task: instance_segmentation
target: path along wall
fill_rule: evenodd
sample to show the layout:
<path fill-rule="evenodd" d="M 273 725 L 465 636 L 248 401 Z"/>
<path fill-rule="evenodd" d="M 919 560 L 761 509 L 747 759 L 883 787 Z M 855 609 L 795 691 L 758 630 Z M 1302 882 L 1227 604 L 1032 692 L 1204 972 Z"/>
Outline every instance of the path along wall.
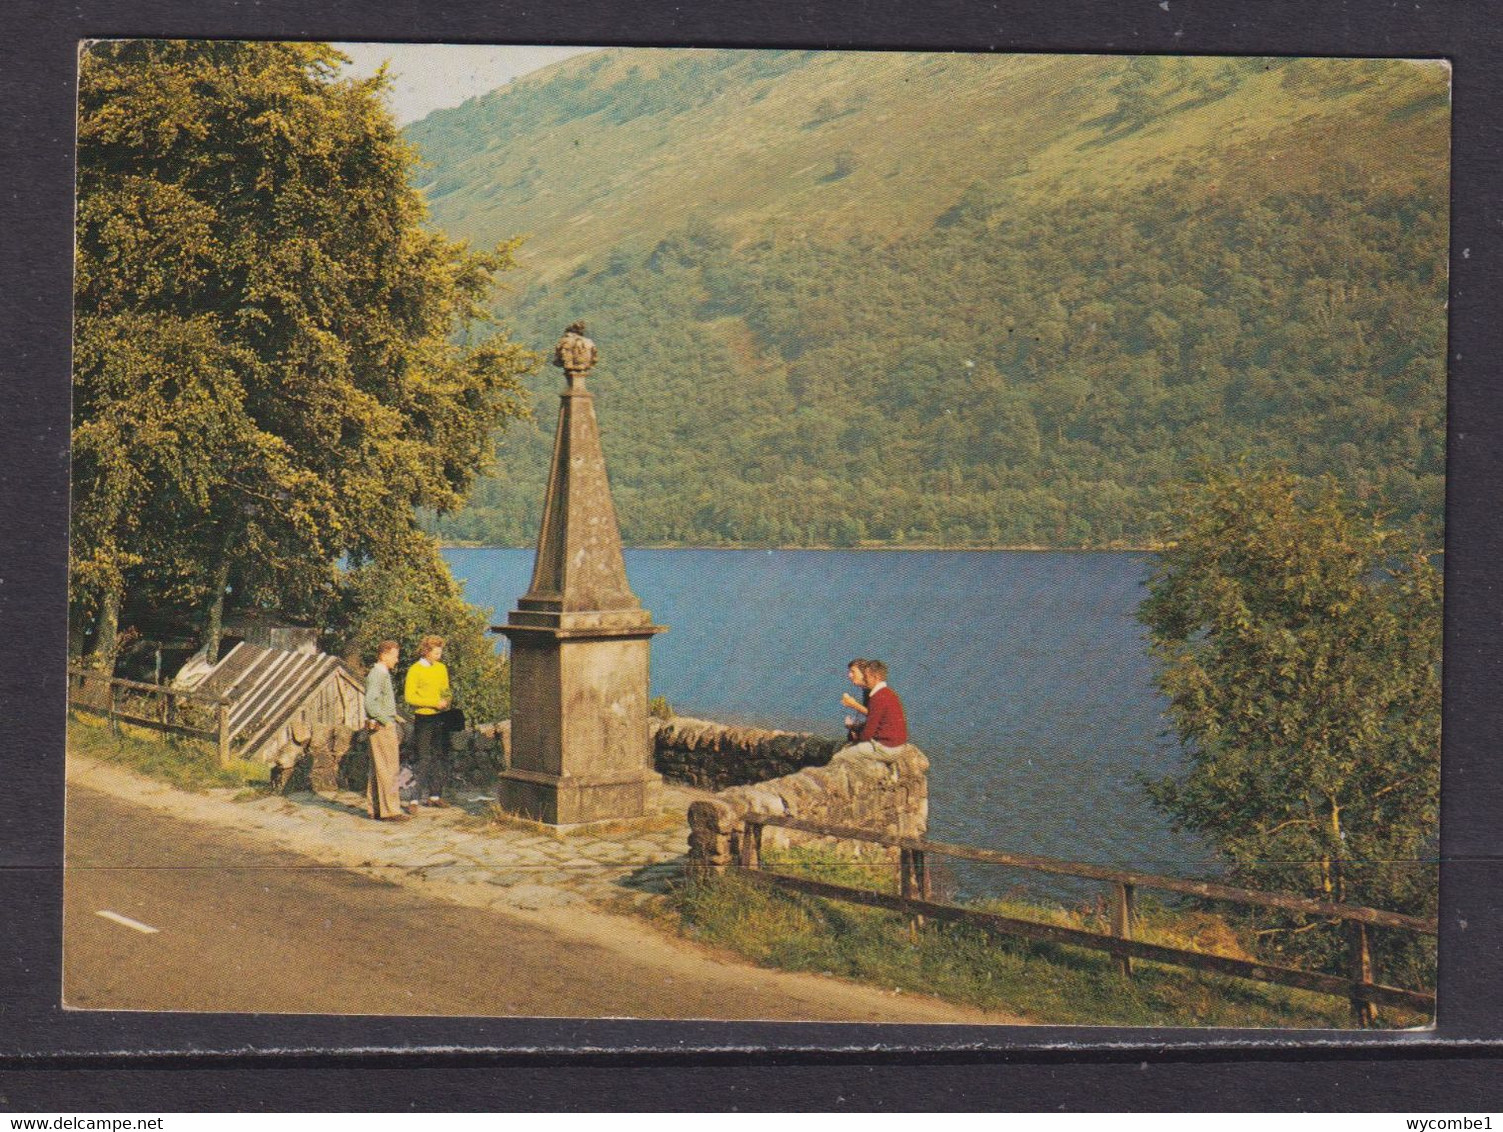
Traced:
<path fill-rule="evenodd" d="M 832 739 L 808 734 L 732 726 L 686 717 L 650 720 L 656 769 L 667 779 L 718 793 L 689 806 L 691 864 L 720 868 L 736 861 L 745 814 L 792 816 L 811 821 L 868 829 L 897 836 L 922 837 L 927 829 L 927 757 L 911 744 L 892 754 L 867 754 Z M 365 789 L 369 751 L 348 729 L 321 727 L 297 734 L 298 745 L 284 766 L 289 773 L 295 760 L 319 789 Z M 484 788 L 509 764 L 510 724 L 506 721 L 457 733 L 450 738 L 455 781 Z M 764 849 L 819 841 L 818 837 L 768 828 L 763 835 Z"/>

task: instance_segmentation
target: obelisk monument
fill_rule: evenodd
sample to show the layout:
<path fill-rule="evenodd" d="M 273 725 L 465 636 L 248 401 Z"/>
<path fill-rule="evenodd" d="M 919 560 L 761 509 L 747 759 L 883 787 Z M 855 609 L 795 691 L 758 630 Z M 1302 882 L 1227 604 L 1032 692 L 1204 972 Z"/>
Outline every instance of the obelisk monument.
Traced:
<path fill-rule="evenodd" d="M 499 803 L 505 811 L 549 824 L 565 825 L 641 816 L 652 808 L 661 779 L 654 771 L 648 723 L 649 651 L 652 636 L 660 631 L 629 586 L 592 396 L 584 382 L 598 355 L 582 323 L 574 323 L 556 346 L 554 361 L 566 374 L 531 586 L 503 626 L 493 627 L 511 642 L 511 764 L 499 781 Z"/>

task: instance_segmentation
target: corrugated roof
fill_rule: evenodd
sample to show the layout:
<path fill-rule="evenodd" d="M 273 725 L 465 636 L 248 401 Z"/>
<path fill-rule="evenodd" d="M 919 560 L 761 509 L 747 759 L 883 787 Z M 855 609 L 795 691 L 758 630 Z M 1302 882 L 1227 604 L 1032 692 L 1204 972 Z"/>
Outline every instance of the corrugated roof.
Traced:
<path fill-rule="evenodd" d="M 332 675 L 343 679 L 359 692 L 361 685 L 357 678 L 339 659 L 324 653 L 295 652 L 242 643 L 233 648 L 198 685 L 198 692 L 228 696 L 230 703 L 230 732 L 242 737 L 241 750 L 252 750 L 284 724 L 303 701 Z"/>

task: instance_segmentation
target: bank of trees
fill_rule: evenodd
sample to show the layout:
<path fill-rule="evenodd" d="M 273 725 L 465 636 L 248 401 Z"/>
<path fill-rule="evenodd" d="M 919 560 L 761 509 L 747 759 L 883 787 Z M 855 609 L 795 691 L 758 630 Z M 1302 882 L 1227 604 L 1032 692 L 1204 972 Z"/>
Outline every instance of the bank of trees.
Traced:
<path fill-rule="evenodd" d="M 1304 480 L 1282 469 L 1242 474 L 1221 472 L 1178 492 L 1142 618 L 1150 630 L 1171 718 L 1188 754 L 1184 773 L 1149 784 L 1153 797 L 1179 825 L 1204 835 L 1220 850 L 1235 881 L 1254 888 L 1293 891 L 1320 899 L 1432 916 L 1436 913 L 1440 747 L 1442 583 L 1436 545 L 1357 506 L 1329 480 Z M 1346 941 L 1336 927 L 1268 909 L 1246 915 L 1264 952 L 1274 958 L 1296 958 L 1345 973 Z M 1378 972 L 1388 982 L 1433 982 L 1433 942 L 1389 931 L 1374 939 Z"/>
<path fill-rule="evenodd" d="M 511 315 L 528 340 L 550 342 L 572 317 L 586 315 L 602 351 L 599 406 L 627 539 L 647 543 L 1143 545 L 1158 531 L 1160 490 L 1195 460 L 1280 459 L 1302 475 L 1334 474 L 1357 496 L 1406 517 L 1441 514 L 1443 500 L 1447 195 L 1442 170 L 1389 178 L 1334 164 L 1296 190 L 1180 167 L 1151 188 L 1117 197 L 1017 198 L 1005 182 L 975 185 L 925 234 L 888 241 L 769 233 L 763 240 L 733 239 L 706 217 L 649 245 L 619 247 L 564 282 L 522 295 Z M 450 537 L 525 546 L 533 537 L 528 499 L 541 496 L 547 445 L 515 436 L 504 453 L 505 479 L 482 485 L 470 506 L 438 527 Z M 1258 158 L 1226 152 L 1226 171 Z"/>
<path fill-rule="evenodd" d="M 341 612 L 380 619 L 362 575 L 408 569 L 416 556 L 426 571 L 443 571 L 415 526 L 414 508 L 453 511 L 488 455 L 495 428 L 524 412 L 520 381 L 535 359 L 492 328 L 485 313 L 494 275 L 510 266 L 511 246 L 478 253 L 423 228 L 424 206 L 408 180 L 413 161 L 380 97 L 382 80 L 340 80 L 338 54 L 324 44 L 123 41 L 93 43 L 81 54 L 69 646 L 105 668 L 113 665 L 121 627 L 167 618 L 188 625 L 216 649 L 227 607 L 266 609 L 350 633 L 328 619 Z M 447 575 L 429 589 L 448 593 Z"/>

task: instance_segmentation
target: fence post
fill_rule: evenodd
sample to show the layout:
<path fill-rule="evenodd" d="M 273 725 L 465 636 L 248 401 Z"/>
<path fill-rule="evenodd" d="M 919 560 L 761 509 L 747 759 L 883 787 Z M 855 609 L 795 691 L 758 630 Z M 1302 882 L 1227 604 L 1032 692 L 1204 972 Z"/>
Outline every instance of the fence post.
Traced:
<path fill-rule="evenodd" d="M 1346 924 L 1350 954 L 1350 965 L 1351 977 L 1354 987 L 1372 985 L 1374 973 L 1365 923 L 1349 919 Z M 1370 1027 L 1378 1021 L 1376 1005 L 1365 999 L 1354 995 L 1350 1000 L 1353 1024 L 1360 1028 Z"/>
<path fill-rule="evenodd" d="M 217 727 L 219 764 L 222 768 L 228 767 L 230 759 L 230 715 L 228 702 L 221 700 L 217 708 Z"/>
<path fill-rule="evenodd" d="M 928 900 L 931 894 L 929 877 L 926 867 L 925 850 L 909 850 L 909 867 L 911 879 L 910 892 L 921 900 Z M 914 935 L 925 926 L 925 916 L 917 915 L 912 918 L 911 925 Z"/>
<path fill-rule="evenodd" d="M 1111 909 L 1111 932 L 1113 936 L 1123 939 L 1132 939 L 1133 901 L 1133 886 L 1122 882 L 1116 882 L 1114 888 Z M 1124 954 L 1117 957 L 1118 970 L 1125 977 L 1132 977 L 1132 961 L 1130 956 Z"/>
<path fill-rule="evenodd" d="M 914 851 L 905 847 L 900 847 L 899 854 L 900 896 L 906 900 L 913 899 L 915 895 L 915 880 Z M 922 917 L 911 914 L 908 918 L 908 931 L 911 939 L 917 939 L 917 934 L 922 923 Z"/>
<path fill-rule="evenodd" d="M 747 819 L 743 824 L 743 829 L 740 844 L 740 863 L 744 868 L 753 869 L 760 869 L 760 848 L 762 829 L 761 824 Z"/>
<path fill-rule="evenodd" d="M 117 715 L 116 692 L 116 685 L 112 678 L 106 677 L 108 704 L 107 717 L 111 734 L 117 737 L 121 734 Z"/>

